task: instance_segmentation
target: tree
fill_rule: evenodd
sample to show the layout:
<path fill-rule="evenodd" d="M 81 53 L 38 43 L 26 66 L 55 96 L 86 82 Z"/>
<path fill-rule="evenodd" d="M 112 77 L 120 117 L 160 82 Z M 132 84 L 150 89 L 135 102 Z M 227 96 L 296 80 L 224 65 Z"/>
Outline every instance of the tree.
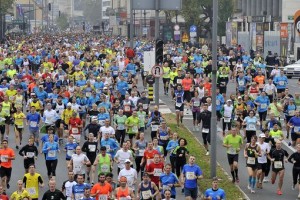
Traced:
<path fill-rule="evenodd" d="M 212 38 L 211 37 L 212 29 L 212 16 L 213 18 L 212 1 L 210 0 L 185 0 L 183 6 L 181 13 L 185 19 L 187 25 L 187 29 L 192 24 L 197 26 L 199 31 L 200 37 Z M 226 22 L 228 18 L 232 15 L 233 11 L 233 0 L 219 0 L 218 24 L 218 35 L 225 35 L 226 27 Z"/>
<path fill-rule="evenodd" d="M 57 25 L 60 29 L 64 31 L 65 30 L 69 27 L 69 24 L 68 19 L 66 14 L 62 13 L 61 12 L 60 17 L 58 17 L 56 21 Z"/>
<path fill-rule="evenodd" d="M 16 0 L 2 0 L 0 4 L 0 14 L 7 14 L 10 8 L 12 8 L 12 6 L 15 1 Z"/>

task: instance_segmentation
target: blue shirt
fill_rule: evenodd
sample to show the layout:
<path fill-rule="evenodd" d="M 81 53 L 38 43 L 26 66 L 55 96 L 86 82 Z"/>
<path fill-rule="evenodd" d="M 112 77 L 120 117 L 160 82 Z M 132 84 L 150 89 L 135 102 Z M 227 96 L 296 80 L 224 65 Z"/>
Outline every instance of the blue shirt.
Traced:
<path fill-rule="evenodd" d="M 112 159 L 114 158 L 116 152 L 119 147 L 119 146 L 115 139 L 109 138 L 107 139 L 102 139 L 100 145 L 101 146 L 105 146 L 107 150 L 107 153 L 111 155 Z"/>
<path fill-rule="evenodd" d="M 292 117 L 289 121 L 289 123 L 293 125 L 294 126 L 292 130 L 292 133 L 299 132 L 300 132 L 300 117 L 297 117 L 296 116 Z"/>
<path fill-rule="evenodd" d="M 125 95 L 128 88 L 128 83 L 124 81 L 119 81 L 116 86 L 117 86 L 117 90 L 122 94 L 120 95 Z"/>
<path fill-rule="evenodd" d="M 132 63 L 129 63 L 126 67 L 126 72 L 133 74 L 131 75 L 136 75 L 136 65 Z"/>
<path fill-rule="evenodd" d="M 202 175 L 202 171 L 198 165 L 194 164 L 195 165 L 185 164 L 183 167 L 182 172 L 185 178 L 185 180 L 184 187 L 189 188 L 197 188 L 197 177 Z"/>
<path fill-rule="evenodd" d="M 39 113 L 35 112 L 36 113 L 28 113 L 26 117 L 27 121 L 29 121 L 29 130 L 33 131 L 37 131 L 39 129 L 38 125 L 41 119 L 41 117 Z"/>
<path fill-rule="evenodd" d="M 261 104 L 258 106 L 258 112 L 266 112 L 268 108 L 269 104 L 270 106 L 270 101 L 268 96 L 258 96 L 255 100 L 254 102 L 257 103 Z"/>
<path fill-rule="evenodd" d="M 278 89 L 285 89 L 288 83 L 288 81 L 287 77 L 283 75 L 282 77 L 281 75 L 279 76 L 274 77 L 273 81 L 277 88 Z"/>
<path fill-rule="evenodd" d="M 168 184 L 172 184 L 173 186 L 172 188 L 171 186 L 171 195 L 177 196 L 176 195 L 176 191 L 174 185 L 175 184 L 179 182 L 178 178 L 177 177 L 174 173 L 170 172 L 169 174 L 162 173 L 160 176 L 160 180 L 161 184 L 163 187 L 162 193 L 164 193 L 165 188 L 166 188 L 170 189 L 170 186 L 169 188 Z"/>
<path fill-rule="evenodd" d="M 77 143 L 73 142 L 75 143 L 68 143 L 66 144 L 64 149 L 67 151 L 66 155 L 66 159 L 69 160 L 71 159 L 73 153 L 74 153 L 77 146 Z"/>
<path fill-rule="evenodd" d="M 47 135 L 44 135 L 41 139 L 42 142 L 45 143 L 49 141 L 49 134 L 45 134 Z M 57 135 L 54 135 L 54 141 L 57 142 L 58 142 L 58 138 L 59 139 Z"/>
<path fill-rule="evenodd" d="M 224 98 L 222 94 L 218 94 L 216 97 L 216 110 L 219 111 L 221 110 L 223 105 L 224 105 L 225 101 Z"/>
<path fill-rule="evenodd" d="M 211 187 L 209 190 L 208 188 L 205 192 L 205 197 L 208 198 L 206 197 L 211 197 L 212 199 L 213 200 L 219 200 L 220 197 L 221 200 L 225 200 L 226 199 L 226 195 L 223 189 L 218 188 L 217 190 L 213 190 Z"/>
<path fill-rule="evenodd" d="M 247 82 L 248 82 L 246 78 L 244 77 L 240 78 L 240 77 L 237 78 L 238 90 L 241 91 L 245 91 Z"/>
<path fill-rule="evenodd" d="M 82 198 L 84 195 L 84 191 L 86 186 L 88 186 L 90 185 L 86 183 L 80 184 L 77 183 L 76 185 L 73 185 L 72 190 L 72 192 L 76 200 L 82 199 Z"/>
<path fill-rule="evenodd" d="M 43 147 L 42 152 L 46 154 L 46 160 L 57 160 L 57 155 L 59 148 L 59 146 L 57 142 L 51 142 L 53 143 L 47 142 L 46 142 Z M 49 148 L 51 149 L 48 149 Z"/>

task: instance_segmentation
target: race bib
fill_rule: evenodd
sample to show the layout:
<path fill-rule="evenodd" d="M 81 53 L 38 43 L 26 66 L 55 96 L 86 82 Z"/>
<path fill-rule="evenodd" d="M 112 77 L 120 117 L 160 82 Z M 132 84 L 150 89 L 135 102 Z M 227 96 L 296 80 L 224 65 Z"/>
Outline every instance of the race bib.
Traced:
<path fill-rule="evenodd" d="M 67 154 L 70 158 L 74 153 L 74 150 L 67 150 Z"/>
<path fill-rule="evenodd" d="M 147 165 L 149 166 L 153 161 L 153 159 L 147 159 Z"/>
<path fill-rule="evenodd" d="M 106 173 L 110 171 L 110 168 L 108 164 L 102 164 L 101 167 L 101 172 L 102 172 Z"/>
<path fill-rule="evenodd" d="M 227 123 L 229 123 L 231 120 L 231 118 L 224 118 L 224 122 Z"/>
<path fill-rule="evenodd" d="M 175 106 L 177 107 L 181 107 L 182 105 L 182 103 L 180 103 L 176 102 Z"/>
<path fill-rule="evenodd" d="M 132 129 L 132 133 L 138 133 L 138 126 L 133 126 Z"/>
<path fill-rule="evenodd" d="M 244 81 L 240 81 L 238 82 L 239 86 L 244 86 Z"/>
<path fill-rule="evenodd" d="M 163 185 L 163 191 L 167 190 L 171 190 L 171 187 L 167 185 Z"/>
<path fill-rule="evenodd" d="M 80 165 L 75 165 L 74 168 L 75 172 L 80 172 L 82 166 Z"/>
<path fill-rule="evenodd" d="M 140 192 L 142 193 L 142 198 L 145 199 L 150 199 L 152 195 L 151 190 L 146 190 L 148 191 L 144 191 Z"/>
<path fill-rule="evenodd" d="M 186 172 L 186 179 L 189 180 L 194 180 L 195 178 L 195 173 L 193 172 Z"/>
<path fill-rule="evenodd" d="M 59 78 L 59 80 L 64 80 L 64 76 L 62 75 L 60 75 Z"/>
<path fill-rule="evenodd" d="M 1 158 L 1 162 L 8 162 L 8 155 L 2 155 Z"/>
<path fill-rule="evenodd" d="M 162 173 L 162 169 L 156 168 L 154 168 L 154 176 L 160 176 Z"/>
<path fill-rule="evenodd" d="M 249 126 L 248 126 L 250 130 L 256 130 L 256 125 L 254 124 L 249 124 Z"/>
<path fill-rule="evenodd" d="M 18 128 L 24 128 L 24 125 L 17 125 Z"/>
<path fill-rule="evenodd" d="M 124 130 L 125 129 L 125 125 L 123 124 L 118 124 L 118 130 Z"/>
<path fill-rule="evenodd" d="M 248 164 L 254 165 L 255 163 L 255 157 L 248 157 L 247 161 L 247 165 Z"/>
<path fill-rule="evenodd" d="M 275 161 L 274 164 L 274 168 L 277 169 L 283 168 L 283 164 L 282 161 Z"/>
<path fill-rule="evenodd" d="M 199 101 L 195 101 L 193 104 L 194 107 L 199 107 L 200 106 L 200 102 Z"/>
<path fill-rule="evenodd" d="M 294 116 L 295 115 L 295 111 L 293 110 L 291 110 L 288 112 L 289 116 Z"/>
<path fill-rule="evenodd" d="M 148 72 L 145 71 L 144 73 L 143 71 L 143 75 L 146 76 L 148 75 Z"/>
<path fill-rule="evenodd" d="M 216 100 L 216 105 L 220 105 L 220 100 Z"/>
<path fill-rule="evenodd" d="M 15 100 L 14 99 L 14 96 L 10 96 L 9 99 L 11 101 Z"/>
<path fill-rule="evenodd" d="M 283 81 L 279 81 L 279 85 L 282 86 L 286 83 Z"/>
<path fill-rule="evenodd" d="M 86 97 L 90 97 L 92 93 L 90 92 L 86 92 Z"/>
<path fill-rule="evenodd" d="M 37 127 L 37 122 L 35 121 L 30 121 L 30 127 Z"/>
<path fill-rule="evenodd" d="M 267 108 L 267 104 L 266 103 L 262 103 L 260 106 L 261 109 L 266 109 Z"/>
<path fill-rule="evenodd" d="M 177 84 L 181 84 L 182 83 L 182 79 L 177 79 Z"/>
<path fill-rule="evenodd" d="M 130 106 L 129 105 L 125 105 L 124 108 L 125 113 L 126 112 L 130 112 Z"/>
<path fill-rule="evenodd" d="M 118 75 L 118 71 L 113 71 L 113 75 L 116 76 Z"/>
<path fill-rule="evenodd" d="M 84 195 L 82 194 L 75 194 L 75 200 L 77 200 L 82 199 Z"/>
<path fill-rule="evenodd" d="M 151 127 L 152 131 L 157 131 L 159 127 L 159 125 L 152 125 Z"/>
<path fill-rule="evenodd" d="M 139 151 L 138 156 L 144 156 L 145 149 L 140 149 L 139 148 L 138 153 Z"/>
<path fill-rule="evenodd" d="M 49 150 L 48 153 L 48 157 L 51 158 L 57 157 L 56 156 L 56 151 L 54 150 Z"/>
<path fill-rule="evenodd" d="M 272 95 L 273 91 L 274 90 L 268 89 L 267 88 L 266 92 L 268 95 Z"/>
<path fill-rule="evenodd" d="M 295 132 L 300 132 L 300 126 L 295 126 L 294 129 Z"/>
<path fill-rule="evenodd" d="M 148 108 L 148 104 L 143 104 L 143 110 L 149 109 Z"/>
<path fill-rule="evenodd" d="M 202 128 L 202 133 L 209 133 L 209 129 L 207 128 Z"/>
<path fill-rule="evenodd" d="M 168 140 L 169 138 L 167 135 L 165 136 L 160 136 L 160 139 L 163 140 Z"/>
<path fill-rule="evenodd" d="M 73 128 L 71 129 L 73 134 L 78 134 L 79 132 L 78 128 Z"/>
<path fill-rule="evenodd" d="M 26 188 L 26 189 L 31 196 L 36 194 L 36 189 L 33 187 L 29 188 Z"/>
<path fill-rule="evenodd" d="M 99 122 L 98 122 L 100 126 L 104 126 L 105 124 L 105 120 L 99 120 Z"/>
<path fill-rule="evenodd" d="M 228 149 L 228 154 L 235 155 L 237 153 L 235 148 L 231 147 Z"/>
<path fill-rule="evenodd" d="M 91 152 L 95 152 L 96 150 L 96 145 L 88 145 L 89 151 Z"/>
<path fill-rule="evenodd" d="M 27 152 L 26 155 L 28 158 L 33 158 L 35 155 L 35 153 L 33 152 Z"/>

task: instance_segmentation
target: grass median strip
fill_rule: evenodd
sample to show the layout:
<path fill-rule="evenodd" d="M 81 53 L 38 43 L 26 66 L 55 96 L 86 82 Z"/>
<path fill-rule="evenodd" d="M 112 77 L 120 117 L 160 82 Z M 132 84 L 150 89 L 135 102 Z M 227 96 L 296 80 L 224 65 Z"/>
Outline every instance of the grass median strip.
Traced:
<path fill-rule="evenodd" d="M 193 134 L 185 127 L 181 126 L 177 128 L 175 116 L 174 114 L 165 114 L 164 117 L 165 118 L 168 125 L 171 129 L 173 132 L 177 132 L 180 137 L 184 137 L 187 141 L 188 143 L 187 147 L 191 155 L 194 155 L 196 158 L 196 163 L 200 166 L 202 170 L 204 175 L 204 179 L 201 180 L 197 183 L 200 185 L 200 189 L 203 193 L 206 189 L 211 187 L 210 170 L 210 157 L 205 155 L 206 151 L 202 144 L 199 143 L 199 142 Z M 231 181 L 227 175 L 225 174 L 223 169 L 219 166 L 217 168 L 217 177 L 222 180 L 220 181 L 219 182 L 219 187 L 225 190 L 226 194 L 226 199 L 233 200 L 244 199 L 244 195 L 243 194 Z"/>

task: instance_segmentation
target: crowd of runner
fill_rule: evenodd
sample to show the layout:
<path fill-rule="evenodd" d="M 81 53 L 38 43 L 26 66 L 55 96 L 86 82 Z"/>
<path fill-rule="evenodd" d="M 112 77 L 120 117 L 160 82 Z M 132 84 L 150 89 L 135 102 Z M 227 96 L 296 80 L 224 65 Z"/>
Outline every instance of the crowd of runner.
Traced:
<path fill-rule="evenodd" d="M 181 188 L 186 199 L 197 199 L 199 194 L 197 180 L 203 178 L 202 168 L 195 163 L 195 156 L 190 153 L 186 139 L 178 136 L 175 129 L 171 129 L 157 106 L 151 106 L 145 89 L 147 73 L 143 68 L 143 51 L 153 49 L 153 42 L 136 41 L 134 49 L 126 47 L 126 40 L 121 38 L 101 37 L 79 34 L 69 34 L 52 36 L 11 37 L 0 48 L 0 68 L 1 72 L 0 89 L 0 133 L 2 145 L 0 151 L 1 164 L 0 173 L 1 179 L 0 198 L 13 200 L 26 199 L 95 199 L 99 200 L 116 199 L 120 200 L 131 199 L 176 199 L 176 187 Z M 233 183 L 239 183 L 238 168 L 239 152 L 243 149 L 249 176 L 248 188 L 254 194 L 256 189 L 263 189 L 263 183 L 269 182 L 269 171 L 272 184 L 278 179 L 277 195 L 282 195 L 282 190 L 285 162 L 293 163 L 293 190 L 297 184 L 300 171 L 300 114 L 296 107 L 300 105 L 300 94 L 291 94 L 288 88 L 288 80 L 280 66 L 280 60 L 270 53 L 265 59 L 259 54 L 249 54 L 238 46 L 231 49 L 220 47 L 218 53 L 218 63 L 216 101 L 218 122 L 221 126 Z M 209 46 L 193 47 L 166 43 L 164 47 L 163 76 L 164 94 L 173 100 L 175 109 L 177 126 L 182 126 L 184 112 L 191 112 L 193 117 L 193 131 L 201 132 L 204 146 L 209 156 L 211 109 L 211 80 L 212 64 Z M 218 178 L 213 178 L 212 188 L 203 191 L 203 199 L 225 199 L 225 193 L 218 185 Z M 56 182 L 56 168 L 58 162 L 65 162 L 65 173 L 69 179 L 62 183 Z M 13 170 L 13 161 L 18 156 L 24 157 L 25 174 Z M 290 156 L 282 147 L 283 139 L 290 139 L 290 145 L 298 150 Z M 11 175 L 20 177 L 17 192 L 9 191 Z M 36 159 L 45 159 L 45 168 L 36 169 Z M 237 86 L 234 93 L 228 94 L 227 87 L 231 82 Z M 39 188 L 48 185 L 50 189 L 43 194 L 39 194 Z M 47 170 L 47 182 L 37 171 Z M 65 161 L 59 159 L 58 153 L 65 153 Z M 8 141 L 9 134 L 14 134 L 14 141 Z M 271 72 L 267 72 L 267 66 L 274 66 Z M 28 141 L 23 141 L 29 137 L 24 134 L 29 132 L 30 136 Z M 284 117 L 284 125 L 280 122 Z M 14 131 L 10 133 L 10 126 Z"/>

